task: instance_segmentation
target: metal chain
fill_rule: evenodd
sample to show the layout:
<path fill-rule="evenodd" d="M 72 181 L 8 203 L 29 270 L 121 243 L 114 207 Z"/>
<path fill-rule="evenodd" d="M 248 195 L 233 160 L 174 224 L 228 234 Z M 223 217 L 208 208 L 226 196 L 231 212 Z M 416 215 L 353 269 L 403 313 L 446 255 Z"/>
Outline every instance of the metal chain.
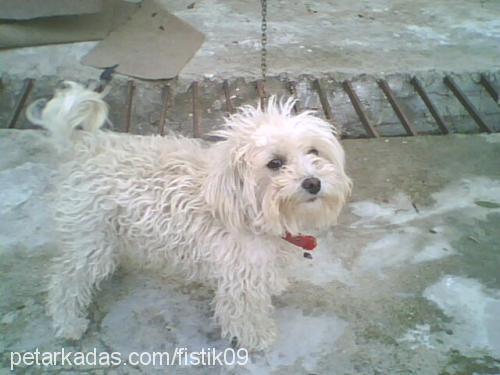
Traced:
<path fill-rule="evenodd" d="M 267 70 L 267 0 L 261 0 L 261 12 L 262 16 L 261 31 L 261 68 L 262 78 L 264 82 L 266 80 Z"/>

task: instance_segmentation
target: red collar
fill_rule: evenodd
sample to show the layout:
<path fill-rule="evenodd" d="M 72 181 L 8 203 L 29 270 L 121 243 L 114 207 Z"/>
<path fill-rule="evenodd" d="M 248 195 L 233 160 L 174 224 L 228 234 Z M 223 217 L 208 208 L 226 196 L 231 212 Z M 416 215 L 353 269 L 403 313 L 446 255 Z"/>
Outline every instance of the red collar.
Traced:
<path fill-rule="evenodd" d="M 315 249 L 317 245 L 317 243 L 316 238 L 312 236 L 308 236 L 300 235 L 294 236 L 287 232 L 285 236 L 283 239 L 291 243 L 296 246 L 303 248 L 305 250 L 311 251 Z"/>

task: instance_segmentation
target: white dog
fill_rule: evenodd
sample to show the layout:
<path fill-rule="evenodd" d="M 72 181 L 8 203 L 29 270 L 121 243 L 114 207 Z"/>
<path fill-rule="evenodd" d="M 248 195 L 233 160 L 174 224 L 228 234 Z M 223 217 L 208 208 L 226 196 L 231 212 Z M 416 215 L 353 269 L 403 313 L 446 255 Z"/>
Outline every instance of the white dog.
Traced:
<path fill-rule="evenodd" d="M 213 303 L 214 317 L 224 337 L 236 337 L 239 345 L 251 349 L 263 349 L 271 344 L 277 332 L 272 313 L 271 296 L 281 293 L 287 285 L 285 268 L 292 258 L 302 255 L 302 250 L 284 240 L 309 230 L 325 229 L 334 224 L 350 191 L 351 183 L 344 170 L 344 151 L 335 136 L 331 125 L 307 112 L 292 116 L 293 100 L 279 103 L 272 97 L 266 109 L 247 106 L 227 119 L 223 129 L 213 133 L 224 140 L 212 144 L 196 139 L 168 136 L 139 136 L 100 130 L 107 118 L 107 107 L 100 94 L 68 81 L 40 111 L 34 103 L 27 114 L 31 121 L 48 129 L 56 141 L 65 151 L 56 205 L 56 215 L 61 253 L 52 269 L 48 298 L 48 309 L 58 336 L 79 339 L 87 328 L 86 311 L 95 288 L 114 271 L 122 259 L 131 258 L 154 267 L 174 267 L 185 272 L 188 278 L 210 283 L 216 289 Z"/>

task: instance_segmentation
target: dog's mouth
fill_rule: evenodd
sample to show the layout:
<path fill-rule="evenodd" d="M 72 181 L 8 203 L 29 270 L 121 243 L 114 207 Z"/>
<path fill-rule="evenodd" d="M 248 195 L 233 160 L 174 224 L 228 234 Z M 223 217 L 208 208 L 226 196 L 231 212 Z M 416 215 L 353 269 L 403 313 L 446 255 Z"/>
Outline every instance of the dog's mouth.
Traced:
<path fill-rule="evenodd" d="M 317 199 L 318 201 L 318 197 L 317 198 L 316 196 L 311 198 L 305 201 L 308 203 L 311 203 L 316 201 Z"/>

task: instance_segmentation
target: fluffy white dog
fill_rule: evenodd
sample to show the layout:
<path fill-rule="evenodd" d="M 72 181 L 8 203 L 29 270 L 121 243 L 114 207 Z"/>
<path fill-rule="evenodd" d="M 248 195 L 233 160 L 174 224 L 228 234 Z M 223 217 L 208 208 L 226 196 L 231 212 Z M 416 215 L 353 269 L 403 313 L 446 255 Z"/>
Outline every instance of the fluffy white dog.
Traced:
<path fill-rule="evenodd" d="M 325 229 L 334 224 L 350 191 L 351 183 L 344 170 L 344 152 L 330 124 L 308 112 L 292 115 L 293 100 L 278 103 L 273 97 L 265 109 L 247 106 L 227 119 L 223 129 L 213 133 L 224 140 L 212 144 L 196 139 L 168 136 L 139 136 L 100 130 L 107 118 L 107 107 L 100 94 L 73 82 L 67 82 L 40 111 L 35 103 L 27 112 L 31 121 L 48 129 L 64 153 L 56 205 L 56 219 L 61 252 L 51 272 L 47 307 L 58 336 L 79 339 L 87 328 L 86 312 L 94 290 L 126 258 L 136 259 L 146 266 L 182 269 L 189 279 L 210 283 L 216 289 L 213 302 L 214 318 L 224 337 L 237 338 L 239 345 L 251 349 L 263 349 L 271 344 L 277 332 L 272 313 L 271 296 L 281 293 L 286 286 L 286 267 L 293 258 L 302 255 L 302 250 L 284 240 L 309 230 Z"/>

